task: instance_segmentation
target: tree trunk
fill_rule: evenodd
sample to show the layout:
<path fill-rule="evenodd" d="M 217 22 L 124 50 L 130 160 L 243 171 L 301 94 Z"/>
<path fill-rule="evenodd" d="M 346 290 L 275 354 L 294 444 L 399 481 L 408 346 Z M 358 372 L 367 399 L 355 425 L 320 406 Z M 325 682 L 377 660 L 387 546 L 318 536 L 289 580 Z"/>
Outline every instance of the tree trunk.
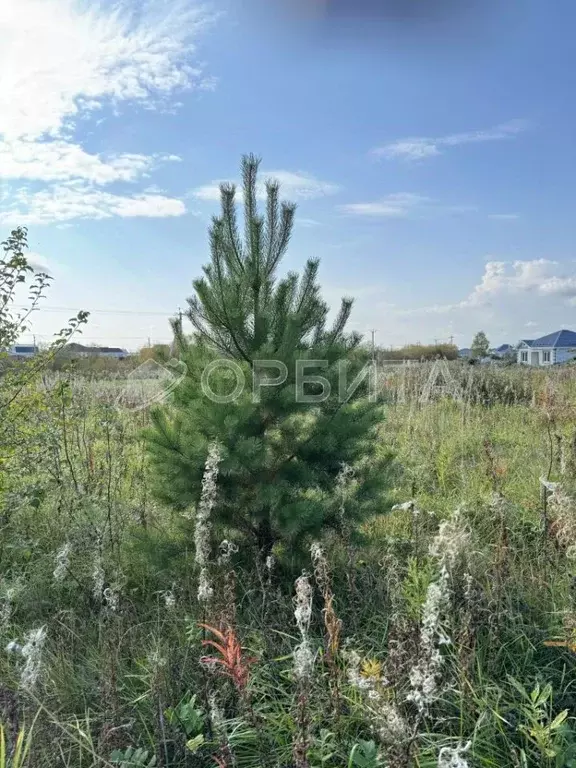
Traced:
<path fill-rule="evenodd" d="M 275 537 L 272 530 L 269 517 L 268 516 L 260 521 L 256 530 L 256 541 L 260 556 L 263 562 L 270 555 L 275 542 Z"/>

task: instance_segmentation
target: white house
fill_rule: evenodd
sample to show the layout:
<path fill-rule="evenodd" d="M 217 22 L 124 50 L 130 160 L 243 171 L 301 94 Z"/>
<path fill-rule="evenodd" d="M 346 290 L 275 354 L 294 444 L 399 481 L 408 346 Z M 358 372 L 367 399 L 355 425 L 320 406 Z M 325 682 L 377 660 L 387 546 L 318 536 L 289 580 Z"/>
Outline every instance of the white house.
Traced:
<path fill-rule="evenodd" d="M 8 351 L 9 357 L 16 358 L 27 358 L 34 357 L 39 351 L 37 346 L 35 345 L 18 344 L 11 347 Z"/>
<path fill-rule="evenodd" d="M 521 364 L 536 366 L 546 366 L 564 362 L 576 358 L 576 332 L 564 329 L 547 335 L 535 340 L 520 340 L 517 350 L 517 361 Z"/>
<path fill-rule="evenodd" d="M 124 349 L 116 347 L 85 346 L 78 343 L 69 343 L 60 351 L 63 356 L 76 358 L 95 357 L 104 357 L 122 359 L 129 357 L 129 353 Z"/>

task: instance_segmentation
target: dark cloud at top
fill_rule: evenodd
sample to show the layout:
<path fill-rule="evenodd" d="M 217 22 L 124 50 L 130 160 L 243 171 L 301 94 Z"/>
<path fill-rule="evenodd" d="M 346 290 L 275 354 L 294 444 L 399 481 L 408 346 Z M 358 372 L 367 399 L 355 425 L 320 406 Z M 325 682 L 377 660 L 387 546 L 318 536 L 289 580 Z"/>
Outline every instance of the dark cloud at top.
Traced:
<path fill-rule="evenodd" d="M 267 16 L 281 22 L 286 30 L 291 27 L 306 33 L 312 32 L 325 40 L 344 44 L 378 42 L 390 47 L 416 46 L 421 49 L 435 48 L 445 53 L 452 49 L 464 54 L 476 48 L 490 47 L 501 34 L 513 30 L 518 9 L 515 4 L 500 4 L 495 0 L 278 0 L 274 3 L 263 4 L 258 0 L 244 0 L 245 5 L 256 8 Z"/>
<path fill-rule="evenodd" d="M 471 0 L 328 0 L 325 4 L 325 12 L 328 18 L 358 19 L 363 17 L 373 21 L 383 21 L 387 20 L 395 22 L 403 21 L 414 23 L 422 23 L 455 17 L 462 16 L 477 4 Z"/>

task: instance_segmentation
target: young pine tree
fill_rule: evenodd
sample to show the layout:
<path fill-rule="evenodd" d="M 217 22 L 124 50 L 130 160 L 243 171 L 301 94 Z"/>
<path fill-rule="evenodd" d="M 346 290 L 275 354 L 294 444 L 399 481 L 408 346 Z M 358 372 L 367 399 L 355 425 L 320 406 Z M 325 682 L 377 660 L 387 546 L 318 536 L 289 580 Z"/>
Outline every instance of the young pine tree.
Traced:
<path fill-rule="evenodd" d="M 278 541 L 293 547 L 325 527 L 349 527 L 384 508 L 382 493 L 389 456 L 378 441 L 377 429 L 382 420 L 382 409 L 369 394 L 368 379 L 361 376 L 366 360 L 359 347 L 360 336 L 344 332 L 353 302 L 345 298 L 332 324 L 327 323 L 328 307 L 321 299 L 317 276 L 319 260 L 308 260 L 301 276 L 291 272 L 279 278 L 278 267 L 288 248 L 296 206 L 280 201 L 278 183 L 266 182 L 266 212 L 261 217 L 257 207 L 259 161 L 252 155 L 242 160 L 244 223 L 243 239 L 237 223 L 235 186 L 221 185 L 221 215 L 213 219 L 210 234 L 211 261 L 204 269 L 204 276 L 194 281 L 195 296 L 189 299 L 186 315 L 196 330 L 192 344 L 185 338 L 179 320 L 173 323 L 180 356 L 188 372 L 167 403 L 155 410 L 148 441 L 159 496 L 181 510 L 198 502 L 209 444 L 216 442 L 220 450 L 216 522 L 254 542 L 264 557 Z M 354 477 L 344 485 L 337 480 L 345 465 L 354 468 Z M 357 376 L 361 384 L 354 390 L 353 384 Z"/>

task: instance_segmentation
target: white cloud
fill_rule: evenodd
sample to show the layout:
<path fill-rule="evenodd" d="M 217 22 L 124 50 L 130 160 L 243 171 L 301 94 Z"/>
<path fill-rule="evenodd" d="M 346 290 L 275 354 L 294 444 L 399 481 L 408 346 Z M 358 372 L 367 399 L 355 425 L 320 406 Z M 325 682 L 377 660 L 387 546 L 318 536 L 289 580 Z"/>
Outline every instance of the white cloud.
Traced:
<path fill-rule="evenodd" d="M 318 226 L 321 226 L 321 222 L 317 220 L 309 218 L 302 218 L 297 216 L 295 221 L 297 225 L 307 228 L 314 228 Z"/>
<path fill-rule="evenodd" d="M 16 196 L 17 203 L 10 210 L 0 211 L 0 223 L 30 225 L 69 221 L 75 219 L 104 219 L 116 216 L 125 218 L 140 217 L 173 217 L 182 215 L 187 212 L 184 203 L 180 200 L 160 194 L 144 193 L 128 196 L 115 194 L 95 189 L 82 183 L 59 186 L 33 193 L 22 189 Z"/>
<path fill-rule="evenodd" d="M 505 214 L 489 214 L 489 218 L 494 220 L 509 221 L 515 221 L 519 219 L 520 215 L 516 213 L 507 213 L 509 214 L 503 213 Z"/>
<path fill-rule="evenodd" d="M 484 274 L 481 281 L 474 289 L 466 301 L 469 305 L 482 304 L 498 295 L 528 292 L 543 295 L 569 296 L 576 295 L 576 276 L 562 276 L 555 274 L 559 265 L 556 261 L 544 259 L 527 261 L 518 260 L 511 263 L 500 261 L 490 261 L 486 263 Z"/>
<path fill-rule="evenodd" d="M 215 180 L 194 190 L 192 196 L 200 200 L 208 202 L 218 202 L 220 199 L 220 190 L 219 185 L 222 183 L 226 183 L 226 180 Z"/>
<path fill-rule="evenodd" d="M 87 153 L 80 145 L 60 139 L 42 142 L 15 139 L 8 141 L 0 141 L 0 176 L 4 179 L 38 180 L 50 182 L 72 179 L 83 179 L 101 185 L 117 181 L 133 182 L 151 171 L 159 162 L 176 161 L 180 159 L 174 155 L 162 156 L 149 156 L 125 153 L 104 158 L 98 155 Z"/>
<path fill-rule="evenodd" d="M 409 214 L 422 204 L 428 202 L 429 198 L 415 194 L 409 193 L 394 193 L 375 201 L 370 202 L 354 203 L 340 206 L 339 208 L 343 213 L 364 216 L 392 218 L 400 218 L 408 216 Z"/>
<path fill-rule="evenodd" d="M 320 180 L 309 174 L 302 172 L 294 172 L 283 170 L 265 171 L 260 173 L 260 179 L 257 192 L 259 199 L 265 199 L 265 182 L 270 179 L 280 182 L 281 195 L 288 200 L 305 200 L 336 194 L 340 189 L 338 185 Z M 191 195 L 200 200 L 210 202 L 216 202 L 220 200 L 220 184 L 231 181 L 223 179 L 213 181 L 194 190 Z M 242 200 L 242 191 L 238 181 L 234 181 L 237 187 L 237 199 Z"/>
<path fill-rule="evenodd" d="M 51 274 L 52 270 L 51 266 L 47 259 L 42 255 L 32 251 L 28 251 L 26 254 L 26 259 L 28 263 L 32 268 L 35 272 L 40 272 L 46 274 Z"/>
<path fill-rule="evenodd" d="M 394 193 L 374 201 L 347 204 L 339 206 L 339 210 L 345 214 L 381 218 L 404 218 L 415 215 L 422 216 L 432 216 L 444 214 L 455 214 L 473 212 L 477 210 L 476 206 L 464 205 L 443 205 L 436 202 L 431 198 L 421 195 L 410 193 Z"/>
<path fill-rule="evenodd" d="M 540 292 L 545 295 L 562 296 L 570 298 L 576 298 L 576 275 L 572 276 L 551 276 L 544 281 L 543 282 L 540 287 Z"/>
<path fill-rule="evenodd" d="M 372 153 L 379 157 L 394 158 L 399 157 L 412 160 L 420 160 L 441 154 L 435 141 L 431 139 L 419 138 L 409 138 L 395 141 L 388 145 L 374 149 Z"/>
<path fill-rule="evenodd" d="M 3 0 L 0 4 L 0 139 L 0 177 L 49 183 L 80 179 L 97 186 L 119 181 L 135 182 L 150 172 L 160 161 L 179 159 L 169 155 L 150 156 L 122 151 L 103 156 L 89 152 L 74 136 L 83 122 L 105 107 L 112 107 L 116 114 L 123 104 L 136 103 L 148 109 L 161 108 L 175 91 L 212 87 L 213 83 L 193 62 L 196 39 L 212 19 L 203 8 L 192 0 L 175 0 L 169 4 L 143 0 L 139 5 L 87 3 L 83 0 Z M 138 196 L 126 198 L 126 209 L 131 211 Z M 53 196 L 62 197 L 62 191 L 55 187 Z"/>
<path fill-rule="evenodd" d="M 434 305 L 407 310 L 405 314 L 445 314 L 459 309 L 484 308 L 508 297 L 522 295 L 544 298 L 549 297 L 568 299 L 568 304 L 576 304 L 576 274 L 559 273 L 559 263 L 552 260 L 539 259 L 525 261 L 517 260 L 512 262 L 498 261 L 487 261 L 484 272 L 480 281 L 466 298 L 454 304 Z"/>
<path fill-rule="evenodd" d="M 147 0 L 139 13 L 117 6 L 84 3 L 79 0 L 3 0 L 0 10 L 0 33 L 3 43 L 0 52 L 0 132 L 7 138 L 60 136 L 71 118 L 75 122 L 80 115 L 101 108 L 104 104 L 137 101 L 149 106 L 157 96 L 168 95 L 176 89 L 202 85 L 204 75 L 190 63 L 194 39 L 207 22 L 207 15 L 198 5 L 175 1 L 167 13 L 165 5 Z"/>
<path fill-rule="evenodd" d="M 447 136 L 434 138 L 422 137 L 416 137 L 400 139 L 373 150 L 373 155 L 390 159 L 398 158 L 416 161 L 441 154 L 443 148 L 475 143 L 479 143 L 509 139 L 528 129 L 528 123 L 524 120 L 513 120 L 490 129 L 452 134 Z"/>
<path fill-rule="evenodd" d="M 263 171 L 262 176 L 264 180 L 271 179 L 279 182 L 284 195 L 289 198 L 298 199 L 310 199 L 332 195 L 340 191 L 340 187 L 336 184 L 320 180 L 309 174 L 302 172 L 292 172 L 283 170 Z"/>

